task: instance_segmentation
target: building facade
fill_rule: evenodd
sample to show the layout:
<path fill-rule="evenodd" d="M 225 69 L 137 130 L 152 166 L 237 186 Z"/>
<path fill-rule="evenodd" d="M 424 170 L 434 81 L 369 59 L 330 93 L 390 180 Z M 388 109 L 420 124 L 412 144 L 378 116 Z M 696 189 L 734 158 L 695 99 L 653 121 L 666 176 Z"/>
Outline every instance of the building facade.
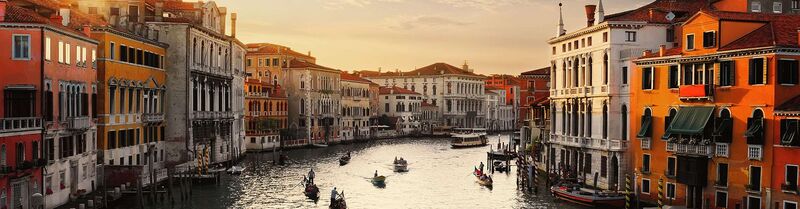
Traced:
<path fill-rule="evenodd" d="M 166 54 L 170 61 L 166 63 L 168 77 L 167 86 L 172 87 L 167 90 L 166 97 L 171 98 L 166 106 L 166 122 L 172 126 L 166 130 L 167 162 L 172 165 L 190 162 L 205 168 L 210 164 L 225 162 L 234 158 L 234 143 L 242 139 L 233 139 L 234 129 L 237 118 L 233 110 L 233 95 L 238 93 L 234 92 L 233 80 L 237 73 L 234 67 L 235 58 L 244 55 L 233 54 L 235 38 L 225 35 L 226 8 L 217 6 L 215 2 L 190 2 L 157 0 L 150 2 L 149 8 L 154 8 L 151 16 L 145 17 L 146 24 L 149 28 L 159 31 L 170 31 L 169 35 L 158 36 L 158 41 L 170 45 Z M 244 70 L 239 68 L 242 74 Z"/>
<path fill-rule="evenodd" d="M 346 72 L 342 72 L 341 75 L 341 116 L 341 139 L 345 141 L 360 140 L 367 139 L 371 136 L 370 131 L 370 120 L 373 110 L 370 101 L 370 85 L 374 83 L 367 80 Z"/>
<path fill-rule="evenodd" d="M 441 126 L 473 128 L 483 127 L 485 123 L 484 84 L 484 76 L 475 74 L 466 64 L 461 68 L 456 67 L 445 63 L 436 63 L 431 65 L 408 72 L 384 72 L 364 71 L 358 72 L 361 76 L 384 87 L 391 87 L 396 86 L 416 92 L 422 95 L 424 101 L 440 108 Z"/>
<path fill-rule="evenodd" d="M 341 71 L 297 59 L 287 60 L 287 64 L 284 69 L 288 83 L 285 84 L 288 99 L 289 111 L 288 118 L 289 128 L 295 135 L 293 141 L 288 142 L 289 145 L 323 144 L 340 141 L 341 103 L 341 83 L 340 81 Z"/>
<path fill-rule="evenodd" d="M 796 208 L 797 200 L 795 168 L 788 158 L 777 155 L 793 153 L 791 143 L 782 143 L 784 136 L 792 143 L 794 136 L 787 131 L 793 127 L 785 117 L 783 109 L 775 109 L 798 95 L 798 41 L 797 29 L 800 18 L 789 15 L 762 14 L 756 15 L 744 13 L 704 10 L 692 16 L 683 26 L 678 47 L 647 53 L 638 61 L 634 76 L 642 80 L 633 82 L 631 87 L 636 100 L 632 102 L 631 138 L 637 138 L 632 144 L 637 183 L 641 185 L 640 199 L 656 202 L 658 193 L 651 188 L 663 186 L 667 204 L 689 208 L 742 208 L 749 209 L 772 208 Z M 770 34 L 793 34 L 784 36 Z"/>
<path fill-rule="evenodd" d="M 550 161 L 550 167 L 563 174 L 589 182 L 587 177 L 599 174 L 598 186 L 604 189 L 619 190 L 623 184 L 625 174 L 630 172 L 630 159 L 626 152 L 629 142 L 630 78 L 631 60 L 637 57 L 643 50 L 657 48 L 661 45 L 672 45 L 675 41 L 674 32 L 679 30 L 679 24 L 691 14 L 707 4 L 701 1 L 678 1 L 659 0 L 638 8 L 617 14 L 605 15 L 602 3 L 596 7 L 598 12 L 596 20 L 593 5 L 586 6 L 588 26 L 567 34 L 562 21 L 559 25 L 556 37 L 549 40 L 551 57 L 551 80 L 550 84 L 551 126 L 548 154 Z M 668 20 L 667 11 L 671 11 L 676 17 Z"/>
<path fill-rule="evenodd" d="M 508 119 L 508 114 L 504 113 L 500 116 L 503 117 L 501 124 L 499 122 L 499 130 L 512 130 L 517 128 L 519 115 L 521 94 L 520 90 L 523 85 L 522 83 L 522 79 L 509 75 L 491 75 L 485 79 L 485 84 L 486 88 L 490 88 L 490 87 L 504 90 L 503 100 L 501 100 L 502 109 L 506 111 L 510 110 L 512 119 Z"/>
<path fill-rule="evenodd" d="M 280 131 L 287 128 L 288 103 L 284 92 L 278 86 L 274 86 L 270 80 L 264 81 L 257 78 L 249 78 L 244 86 L 247 90 L 245 103 L 247 104 L 245 119 L 246 138 L 245 136 L 246 151 L 265 151 L 274 150 L 281 147 L 281 138 Z"/>
<path fill-rule="evenodd" d="M 519 75 L 520 83 L 520 93 L 519 121 L 525 121 L 535 119 L 528 116 L 532 116 L 531 111 L 532 106 L 545 99 L 549 98 L 550 80 L 550 67 L 547 67 L 524 72 Z"/>
<path fill-rule="evenodd" d="M 387 118 L 388 120 L 381 121 L 381 125 L 394 126 L 399 135 L 405 135 L 418 134 L 420 130 L 420 122 L 421 110 L 420 112 L 421 103 L 423 99 L 419 93 L 406 89 L 394 86 L 392 87 L 380 87 L 380 103 L 383 107 L 378 111 L 382 118 Z M 384 122 L 389 121 L 389 123 Z"/>
<path fill-rule="evenodd" d="M 308 54 L 303 54 L 295 51 L 288 47 L 275 44 L 265 43 L 252 43 L 246 45 L 247 49 L 247 54 L 246 65 L 252 78 L 257 78 L 263 81 L 269 81 L 272 85 L 281 86 L 285 86 L 285 77 L 284 69 L 288 61 L 295 59 L 310 63 L 316 63 L 316 58 Z"/>

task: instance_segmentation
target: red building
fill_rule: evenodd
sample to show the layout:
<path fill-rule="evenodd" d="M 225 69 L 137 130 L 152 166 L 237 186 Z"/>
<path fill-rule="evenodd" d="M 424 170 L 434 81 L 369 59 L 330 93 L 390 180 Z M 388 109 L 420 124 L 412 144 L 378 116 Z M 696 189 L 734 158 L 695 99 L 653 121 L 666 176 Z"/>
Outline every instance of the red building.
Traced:
<path fill-rule="evenodd" d="M 67 5 L 57 1 L 47 0 L 0 0 L 0 39 L 5 43 L 0 51 L 0 84 L 4 94 L 0 94 L 0 102 L 3 106 L 0 110 L 0 175 L 0 208 L 32 208 L 31 194 L 49 194 L 65 189 L 63 182 L 60 186 L 52 186 L 43 182 L 43 166 L 51 165 L 59 158 L 54 158 L 57 147 L 61 156 L 67 154 L 78 155 L 94 148 L 86 145 L 94 136 L 70 138 L 71 144 L 55 145 L 54 140 L 62 134 L 48 131 L 52 129 L 63 130 L 63 133 L 84 133 L 72 129 L 78 126 L 73 119 L 77 116 L 84 116 L 83 131 L 95 128 L 89 116 L 93 109 L 89 95 L 93 94 L 96 74 L 93 63 L 97 43 L 88 37 L 88 27 L 92 22 L 80 14 L 72 14 Z M 52 170 L 48 176 L 56 176 L 60 170 Z M 47 140 L 43 140 L 43 133 L 47 133 Z M 71 171 L 67 169 L 59 172 Z"/>
<path fill-rule="evenodd" d="M 521 115 L 519 111 L 520 103 L 520 89 L 522 89 L 521 83 L 521 79 L 510 75 L 492 75 L 484 79 L 486 88 L 491 88 L 489 87 L 505 90 L 506 94 L 504 104 L 507 105 L 512 105 L 514 110 L 515 118 L 517 118 L 513 123 L 519 126 L 518 122 Z"/>
<path fill-rule="evenodd" d="M 519 97 L 520 95 L 519 121 L 525 121 L 537 118 L 532 115 L 530 110 L 537 106 L 547 108 L 546 105 L 550 103 L 546 102 L 549 97 L 550 67 L 542 68 L 521 73 L 519 77 L 520 82 Z"/>
<path fill-rule="evenodd" d="M 800 182 L 800 157 L 800 125 L 800 96 L 798 96 L 776 107 L 774 112 L 775 116 L 775 120 L 779 122 L 779 127 L 774 127 L 776 134 L 773 138 L 773 154 L 772 181 L 770 186 L 776 189 L 773 196 L 776 204 L 786 209 L 797 208 L 800 201 L 800 190 L 797 183 Z"/>

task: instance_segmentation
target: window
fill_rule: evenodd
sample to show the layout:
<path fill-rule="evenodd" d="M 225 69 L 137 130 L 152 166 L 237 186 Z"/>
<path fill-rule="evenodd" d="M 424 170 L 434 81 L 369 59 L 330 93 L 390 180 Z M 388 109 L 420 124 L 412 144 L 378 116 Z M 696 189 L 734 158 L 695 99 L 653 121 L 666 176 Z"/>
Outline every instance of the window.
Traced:
<path fill-rule="evenodd" d="M 734 61 L 724 61 L 720 62 L 720 73 L 719 78 L 720 82 L 720 86 L 733 86 L 735 83 L 735 65 Z"/>
<path fill-rule="evenodd" d="M 642 173 L 650 173 L 650 155 L 648 154 L 644 154 L 642 160 L 642 169 L 641 167 Z"/>
<path fill-rule="evenodd" d="M 799 9 L 800 7 L 800 0 L 792 0 L 791 3 L 791 8 L 794 9 Z"/>
<path fill-rule="evenodd" d="M 747 199 L 747 209 L 761 209 L 761 198 L 759 197 L 752 196 L 748 196 Z"/>
<path fill-rule="evenodd" d="M 753 85 L 760 84 L 766 84 L 766 70 L 764 69 L 765 65 L 764 62 L 764 58 L 754 58 L 750 60 L 749 65 L 749 84 Z"/>
<path fill-rule="evenodd" d="M 668 75 L 669 76 L 668 81 L 668 88 L 672 89 L 673 88 L 678 88 L 679 84 L 678 83 L 679 78 L 678 77 L 678 66 L 676 65 L 674 66 L 669 66 L 669 70 Z"/>
<path fill-rule="evenodd" d="M 675 196 L 676 190 L 676 185 L 673 183 L 667 183 L 666 186 L 666 198 L 669 199 L 673 199 L 674 201 L 676 194 Z"/>
<path fill-rule="evenodd" d="M 695 39 L 694 34 L 687 34 L 686 41 L 686 50 L 694 50 L 695 48 Z"/>
<path fill-rule="evenodd" d="M 622 77 L 622 84 L 628 84 L 628 67 L 626 66 L 627 67 L 622 67 L 622 73 L 621 71 Z"/>
<path fill-rule="evenodd" d="M 645 67 L 647 68 L 643 68 L 642 75 L 642 89 L 645 90 L 650 90 L 654 89 L 653 85 L 654 79 L 654 68 L 652 67 Z"/>
<path fill-rule="evenodd" d="M 727 192 L 723 191 L 716 191 L 715 200 L 715 206 L 718 208 L 726 208 L 727 206 L 728 195 Z"/>
<path fill-rule="evenodd" d="M 783 203 L 783 209 L 798 209 L 798 203 L 796 202 L 794 202 L 786 200 Z"/>
<path fill-rule="evenodd" d="M 783 190 L 788 191 L 797 191 L 798 189 L 798 165 L 786 165 L 785 172 L 785 177 L 784 186 Z"/>
<path fill-rule="evenodd" d="M 67 43 L 66 42 L 64 49 L 65 52 L 63 53 L 65 54 L 64 63 L 69 64 L 71 64 L 71 58 L 72 60 L 71 53 L 71 45 Z"/>
<path fill-rule="evenodd" d="M 45 49 L 44 55 L 46 60 L 49 61 L 51 60 L 51 41 L 50 37 L 46 37 L 45 40 L 45 44 L 44 51 Z"/>
<path fill-rule="evenodd" d="M 754 12 L 761 12 L 761 3 L 758 1 L 753 1 L 751 4 L 751 11 Z"/>
<path fill-rule="evenodd" d="M 726 143 L 718 143 L 716 144 L 716 148 L 715 155 L 718 157 L 728 157 L 729 155 L 729 145 Z"/>
<path fill-rule="evenodd" d="M 759 145 L 749 145 L 748 148 L 748 159 L 751 160 L 760 160 L 761 158 L 762 153 L 761 146 Z"/>
<path fill-rule="evenodd" d="M 675 42 L 675 29 L 672 27 L 668 28 L 667 27 L 666 34 L 666 41 L 669 42 Z"/>
<path fill-rule="evenodd" d="M 717 163 L 717 179 L 715 183 L 715 185 L 721 186 L 723 187 L 727 187 L 728 177 L 728 164 L 723 163 L 719 163 L 718 165 Z"/>
<path fill-rule="evenodd" d="M 644 194 L 649 194 L 650 192 L 650 180 L 648 179 L 642 179 L 642 185 L 641 192 Z"/>
<path fill-rule="evenodd" d="M 677 161 L 675 157 L 668 157 L 667 160 L 667 166 L 666 175 L 670 177 L 672 177 L 676 176 L 676 168 L 677 170 L 676 163 Z"/>
<path fill-rule="evenodd" d="M 782 13 L 782 2 L 773 2 L 773 13 Z"/>
<path fill-rule="evenodd" d="M 601 162 L 600 160 L 601 165 L 600 170 L 600 176 L 606 178 L 607 176 L 607 164 L 608 158 L 605 156 L 601 156 Z"/>
<path fill-rule="evenodd" d="M 794 85 L 798 84 L 798 60 L 778 60 L 778 74 L 777 78 L 778 78 L 780 84 L 787 84 Z"/>
<path fill-rule="evenodd" d="M 608 42 L 608 32 L 603 32 L 602 37 L 603 37 L 603 41 L 604 43 Z"/>
<path fill-rule="evenodd" d="M 747 188 L 748 190 L 755 191 L 760 191 L 761 183 L 761 167 L 757 166 L 751 166 L 749 172 L 749 184 Z"/>
<path fill-rule="evenodd" d="M 30 35 L 13 35 L 13 45 L 12 49 L 13 59 L 18 60 L 29 60 L 30 58 Z"/>
<path fill-rule="evenodd" d="M 63 51 L 64 53 L 63 47 L 64 49 L 64 43 L 60 41 L 58 43 L 58 61 L 59 63 L 63 63 L 64 61 L 64 56 Z"/>
<path fill-rule="evenodd" d="M 707 31 L 703 33 L 703 47 L 706 48 L 710 48 L 715 46 L 716 40 L 715 31 Z"/>
<path fill-rule="evenodd" d="M 634 31 L 627 31 L 625 32 L 626 34 L 626 41 L 629 42 L 636 42 L 636 32 Z"/>

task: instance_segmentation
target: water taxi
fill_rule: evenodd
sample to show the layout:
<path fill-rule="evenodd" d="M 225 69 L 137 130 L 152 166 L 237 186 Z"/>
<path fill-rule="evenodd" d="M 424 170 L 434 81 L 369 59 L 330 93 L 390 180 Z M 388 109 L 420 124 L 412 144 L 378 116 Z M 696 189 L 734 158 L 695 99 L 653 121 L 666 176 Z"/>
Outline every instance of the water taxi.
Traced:
<path fill-rule="evenodd" d="M 488 143 L 486 130 L 480 128 L 468 129 L 460 128 L 455 130 L 458 132 L 451 133 L 451 146 L 454 148 L 460 148 L 473 147 L 484 146 Z"/>

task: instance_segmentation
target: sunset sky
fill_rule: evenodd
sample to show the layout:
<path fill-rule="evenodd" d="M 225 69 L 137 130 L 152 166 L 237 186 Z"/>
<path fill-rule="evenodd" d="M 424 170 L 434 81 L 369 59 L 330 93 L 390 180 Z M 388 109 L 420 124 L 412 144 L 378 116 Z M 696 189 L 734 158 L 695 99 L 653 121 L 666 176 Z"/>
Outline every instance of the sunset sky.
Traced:
<path fill-rule="evenodd" d="M 406 71 L 438 62 L 444 62 L 459 66 L 466 60 L 477 73 L 488 74 L 517 74 L 521 72 L 547 66 L 548 52 L 546 41 L 555 34 L 558 18 L 558 1 L 554 0 L 217 0 L 218 4 L 228 7 L 228 11 L 238 13 L 237 36 L 244 43 L 268 42 L 288 46 L 297 51 L 305 53 L 309 51 L 317 58 L 318 64 L 347 71 L 358 70 L 396 70 Z M 585 26 L 584 4 L 597 4 L 597 0 L 571 0 L 563 1 L 566 28 L 571 31 Z M 633 8 L 651 2 L 635 0 L 604 0 L 606 15 Z"/>

